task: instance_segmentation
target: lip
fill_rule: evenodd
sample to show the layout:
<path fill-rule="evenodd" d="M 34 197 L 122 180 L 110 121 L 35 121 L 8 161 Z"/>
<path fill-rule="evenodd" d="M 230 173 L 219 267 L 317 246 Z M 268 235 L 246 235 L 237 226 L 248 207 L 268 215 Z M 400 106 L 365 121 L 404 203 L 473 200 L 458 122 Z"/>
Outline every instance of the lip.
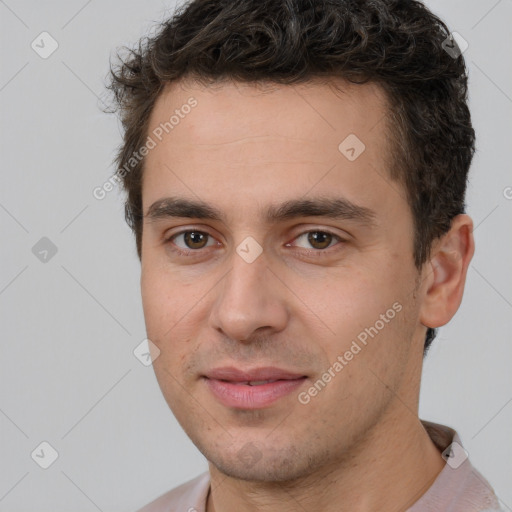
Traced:
<path fill-rule="evenodd" d="M 242 370 L 231 366 L 229 367 L 221 367 L 213 369 L 204 375 L 209 379 L 224 380 L 232 382 L 242 382 L 264 380 L 292 380 L 306 376 L 302 373 L 299 373 L 286 370 L 275 367 L 261 367 L 252 369 Z"/>
<path fill-rule="evenodd" d="M 224 406 L 239 409 L 260 409 L 268 406 L 291 393 L 301 386 L 307 378 L 305 375 L 273 367 L 258 368 L 250 370 L 242 370 L 232 367 L 225 367 L 212 370 L 202 377 L 212 393 Z M 249 385 L 247 381 L 263 381 L 266 380 L 274 380 L 274 382 L 256 385 Z"/>

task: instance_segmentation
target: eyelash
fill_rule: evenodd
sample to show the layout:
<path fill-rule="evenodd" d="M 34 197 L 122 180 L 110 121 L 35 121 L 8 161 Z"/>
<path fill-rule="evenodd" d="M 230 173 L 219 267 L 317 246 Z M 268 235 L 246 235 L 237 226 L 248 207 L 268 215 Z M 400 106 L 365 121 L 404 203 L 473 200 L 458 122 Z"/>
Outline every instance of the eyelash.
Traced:
<path fill-rule="evenodd" d="M 170 245 L 172 251 L 180 256 L 190 257 L 201 256 L 202 249 L 191 250 L 191 249 L 186 251 L 180 248 L 173 243 L 174 239 L 181 235 L 192 232 L 203 234 L 214 239 L 208 232 L 192 229 L 188 229 L 173 234 L 165 240 L 165 244 Z M 321 233 L 330 235 L 340 243 L 332 245 L 324 249 L 302 249 L 307 252 L 307 256 L 322 257 L 330 253 L 329 249 L 346 241 L 338 235 L 328 230 L 312 229 L 301 233 L 294 238 L 294 241 L 304 235 L 311 233 Z"/>

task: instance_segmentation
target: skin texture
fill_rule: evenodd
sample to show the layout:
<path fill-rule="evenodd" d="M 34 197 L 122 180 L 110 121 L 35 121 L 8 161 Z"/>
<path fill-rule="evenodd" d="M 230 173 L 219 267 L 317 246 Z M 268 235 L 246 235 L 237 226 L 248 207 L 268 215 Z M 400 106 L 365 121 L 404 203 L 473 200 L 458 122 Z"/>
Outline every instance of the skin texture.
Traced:
<path fill-rule="evenodd" d="M 152 112 L 148 134 L 194 96 L 198 103 L 147 155 L 143 184 L 143 213 L 156 201 L 169 196 L 205 201 L 223 212 L 223 222 L 196 218 L 145 218 L 143 223 L 141 289 L 148 337 L 161 350 L 153 365 L 162 393 L 183 429 L 209 461 L 212 484 L 207 511 L 383 511 L 405 510 L 428 489 L 445 464 L 417 417 L 425 328 L 446 324 L 460 306 L 467 268 L 474 249 L 471 218 L 463 214 L 455 218 L 450 232 L 436 242 L 430 259 L 418 273 L 413 260 L 413 220 L 402 185 L 388 178 L 387 104 L 384 92 L 375 84 L 351 85 L 340 82 L 341 92 L 324 83 L 264 88 L 227 82 L 208 87 L 184 80 L 165 87 Z M 210 369 L 223 366 L 249 369 L 273 365 L 308 376 L 300 389 L 260 410 L 241 410 L 224 406 L 212 394 L 201 377 Z M 268 205 L 312 197 L 342 198 L 375 211 L 372 226 L 353 220 L 309 216 L 267 224 L 263 215 Z M 366 328 L 372 326 L 397 302 L 402 308 L 306 405 L 299 402 L 297 392 L 309 389 Z M 367 147 L 356 160 L 350 162 L 337 147 L 350 134 L 355 134 Z M 248 264 L 235 250 L 250 235 L 264 250 L 256 260 Z M 187 247 L 184 235 L 169 239 L 183 229 L 208 234 L 203 248 Z M 308 242 L 307 230 L 335 234 L 327 248 Z M 190 256 L 179 256 L 172 248 L 196 251 Z"/>

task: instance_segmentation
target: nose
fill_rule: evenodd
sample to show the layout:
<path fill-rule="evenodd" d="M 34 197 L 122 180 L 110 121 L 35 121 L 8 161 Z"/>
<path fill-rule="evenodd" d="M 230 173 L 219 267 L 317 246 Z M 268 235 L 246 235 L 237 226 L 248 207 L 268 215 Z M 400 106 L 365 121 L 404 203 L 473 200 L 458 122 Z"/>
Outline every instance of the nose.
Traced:
<path fill-rule="evenodd" d="M 231 270 L 227 272 L 222 282 L 215 288 L 218 295 L 215 298 L 210 315 L 210 326 L 220 331 L 226 336 L 233 340 L 241 341 L 250 340 L 256 331 L 268 331 L 267 334 L 282 331 L 286 326 L 289 314 L 286 302 L 286 288 L 269 267 L 268 260 L 264 251 L 253 262 L 248 262 L 233 250 Z"/>

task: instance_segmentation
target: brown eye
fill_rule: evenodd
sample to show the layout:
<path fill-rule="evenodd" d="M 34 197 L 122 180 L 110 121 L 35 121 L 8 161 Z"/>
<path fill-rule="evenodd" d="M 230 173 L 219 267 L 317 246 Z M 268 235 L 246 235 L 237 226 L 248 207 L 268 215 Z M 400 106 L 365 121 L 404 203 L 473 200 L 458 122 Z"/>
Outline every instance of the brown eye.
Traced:
<path fill-rule="evenodd" d="M 214 239 L 207 233 L 195 230 L 189 230 L 187 231 L 183 231 L 175 234 L 168 239 L 169 242 L 177 247 L 177 251 L 182 251 L 199 250 L 214 244 Z"/>
<path fill-rule="evenodd" d="M 330 233 L 319 231 L 313 231 L 308 233 L 308 242 L 316 249 L 324 249 L 330 246 L 333 239 L 333 237 Z"/>
<path fill-rule="evenodd" d="M 184 241 L 188 248 L 194 249 L 198 249 L 203 248 L 206 244 L 208 235 L 204 233 L 193 231 L 184 233 Z"/>
<path fill-rule="evenodd" d="M 333 245 L 333 241 L 343 242 L 344 240 L 339 236 L 327 231 L 319 230 L 311 230 L 301 234 L 294 240 L 293 245 L 296 245 L 305 249 L 309 249 L 311 253 L 311 247 L 319 253 Z"/>
<path fill-rule="evenodd" d="M 339 235 L 320 229 L 313 229 L 309 231 L 305 231 L 298 236 L 291 243 L 285 244 L 289 247 L 299 247 L 306 250 L 307 256 L 313 256 L 317 258 L 332 256 L 334 251 L 343 249 L 346 240 Z"/>

